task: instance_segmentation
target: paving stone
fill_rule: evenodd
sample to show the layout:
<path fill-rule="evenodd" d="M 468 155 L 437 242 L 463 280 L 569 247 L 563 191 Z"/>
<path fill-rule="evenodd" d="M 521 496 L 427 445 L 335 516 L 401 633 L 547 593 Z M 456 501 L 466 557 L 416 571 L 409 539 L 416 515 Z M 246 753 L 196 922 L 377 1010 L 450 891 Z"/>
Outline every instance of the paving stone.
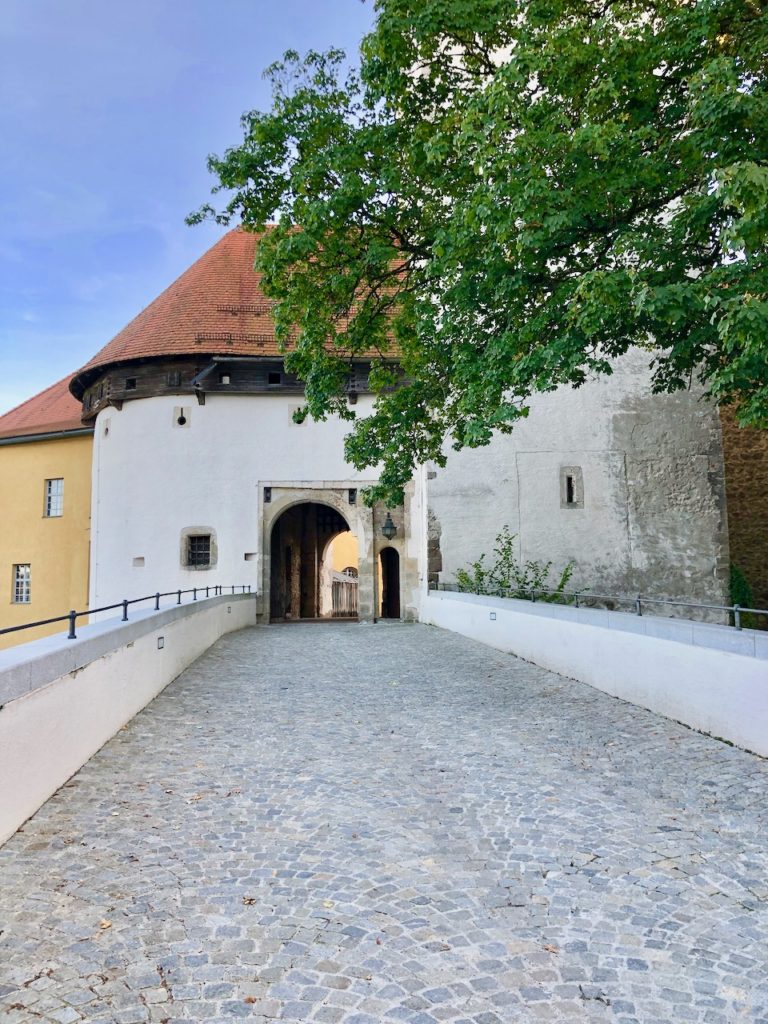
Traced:
<path fill-rule="evenodd" d="M 222 639 L 113 739 L 0 850 L 0 1015 L 4 1022 L 118 1024 L 287 1020 L 323 1024 L 536 1024 L 726 1024 L 738 1020 L 768 1024 L 765 950 L 768 946 L 767 762 L 541 669 L 428 626 L 304 624 L 246 630 Z"/>

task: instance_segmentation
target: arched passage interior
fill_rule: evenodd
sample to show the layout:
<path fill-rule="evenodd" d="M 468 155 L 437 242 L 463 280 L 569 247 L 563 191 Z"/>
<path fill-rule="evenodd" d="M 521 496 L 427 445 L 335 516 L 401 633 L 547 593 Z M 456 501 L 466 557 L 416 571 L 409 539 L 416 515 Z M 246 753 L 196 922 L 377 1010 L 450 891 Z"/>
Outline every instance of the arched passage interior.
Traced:
<path fill-rule="evenodd" d="M 272 527 L 270 546 L 270 620 L 275 621 L 357 616 L 357 544 L 344 517 L 330 506 L 314 502 L 303 502 L 286 509 Z"/>
<path fill-rule="evenodd" d="M 385 547 L 380 551 L 381 581 L 381 605 L 380 618 L 400 618 L 400 561 L 398 551 L 393 547 Z"/>

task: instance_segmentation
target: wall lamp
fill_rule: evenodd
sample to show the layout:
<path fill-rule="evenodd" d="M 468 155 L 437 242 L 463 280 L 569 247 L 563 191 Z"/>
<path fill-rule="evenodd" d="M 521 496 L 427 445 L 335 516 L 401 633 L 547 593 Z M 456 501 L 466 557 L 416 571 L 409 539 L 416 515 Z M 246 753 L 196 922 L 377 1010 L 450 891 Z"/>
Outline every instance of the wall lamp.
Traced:
<path fill-rule="evenodd" d="M 388 510 L 387 513 L 386 518 L 381 531 L 387 540 L 391 541 L 397 533 L 397 528 L 393 522 L 390 512 Z"/>

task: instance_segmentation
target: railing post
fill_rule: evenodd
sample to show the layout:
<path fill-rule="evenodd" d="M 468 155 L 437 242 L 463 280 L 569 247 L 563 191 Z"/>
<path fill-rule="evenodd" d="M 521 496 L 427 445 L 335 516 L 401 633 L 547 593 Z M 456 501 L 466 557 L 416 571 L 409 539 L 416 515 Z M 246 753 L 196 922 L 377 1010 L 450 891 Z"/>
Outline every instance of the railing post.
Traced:
<path fill-rule="evenodd" d="M 738 630 L 741 630 L 741 610 L 739 605 L 735 604 L 733 607 L 734 621 L 735 628 Z"/>
<path fill-rule="evenodd" d="M 232 595 L 236 594 L 235 593 L 235 587 L 233 584 L 231 589 L 232 591 Z"/>
<path fill-rule="evenodd" d="M 206 598 L 210 597 L 209 596 L 209 586 L 206 586 Z"/>
<path fill-rule="evenodd" d="M 575 607 L 578 609 L 580 607 L 579 604 L 579 594 L 580 593 L 576 592 L 575 597 Z"/>
<path fill-rule="evenodd" d="M 636 612 L 638 616 L 642 616 L 642 602 L 641 595 L 638 594 L 635 604 L 636 606 Z"/>
<path fill-rule="evenodd" d="M 160 594 L 158 591 L 155 595 L 155 611 L 158 611 L 160 606 Z"/>
<path fill-rule="evenodd" d="M 531 593 L 531 599 L 532 603 L 536 603 L 536 590 L 532 588 Z"/>
<path fill-rule="evenodd" d="M 197 587 L 193 588 L 193 601 L 197 601 Z"/>
<path fill-rule="evenodd" d="M 122 616 L 122 621 L 128 621 L 128 600 L 124 599 L 122 602 L 123 613 Z"/>
<path fill-rule="evenodd" d="M 177 592 L 177 605 L 181 605 L 181 600 L 182 592 L 180 588 Z"/>
<path fill-rule="evenodd" d="M 69 615 L 69 626 L 68 639 L 76 639 L 76 624 L 77 612 L 74 610 L 70 610 Z"/>

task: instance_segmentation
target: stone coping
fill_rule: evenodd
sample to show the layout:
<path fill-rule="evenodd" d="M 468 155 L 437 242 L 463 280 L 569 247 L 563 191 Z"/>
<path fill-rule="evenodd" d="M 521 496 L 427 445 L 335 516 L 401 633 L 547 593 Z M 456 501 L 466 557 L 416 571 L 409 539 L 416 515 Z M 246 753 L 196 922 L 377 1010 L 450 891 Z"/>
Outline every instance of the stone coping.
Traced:
<path fill-rule="evenodd" d="M 99 658 L 171 623 L 223 604 L 231 604 L 245 600 L 256 601 L 256 593 L 204 597 L 181 605 L 168 605 L 158 610 L 131 610 L 129 620 L 125 623 L 119 618 L 110 618 L 77 627 L 78 639 L 68 640 L 65 631 L 0 651 L 0 706 L 42 687 L 67 674 L 76 672 Z"/>

